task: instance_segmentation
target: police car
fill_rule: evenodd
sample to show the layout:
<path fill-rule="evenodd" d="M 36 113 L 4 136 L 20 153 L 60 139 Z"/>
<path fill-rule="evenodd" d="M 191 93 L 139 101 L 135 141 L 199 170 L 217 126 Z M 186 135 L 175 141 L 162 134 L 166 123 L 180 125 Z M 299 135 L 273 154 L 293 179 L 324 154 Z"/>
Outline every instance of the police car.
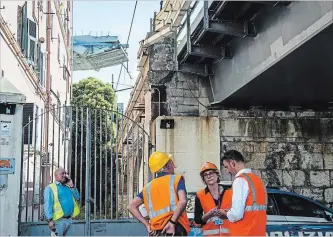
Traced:
<path fill-rule="evenodd" d="M 267 188 L 268 195 L 267 218 L 267 236 L 317 236 L 326 237 L 333 236 L 333 210 L 309 198 L 289 192 L 280 190 L 275 188 Z M 193 213 L 189 213 L 189 218 L 191 222 L 191 236 L 201 236 L 201 228 L 195 225 L 193 218 L 194 218 Z"/>

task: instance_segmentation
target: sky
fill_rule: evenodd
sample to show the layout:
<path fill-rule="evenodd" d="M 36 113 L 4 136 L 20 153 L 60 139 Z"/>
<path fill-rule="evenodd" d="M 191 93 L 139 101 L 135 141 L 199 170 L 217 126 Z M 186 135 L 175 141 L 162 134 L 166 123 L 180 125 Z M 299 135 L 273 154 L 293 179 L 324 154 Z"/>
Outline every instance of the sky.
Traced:
<path fill-rule="evenodd" d="M 121 1 L 110 0 L 106 1 L 74 1 L 74 19 L 73 23 L 74 27 L 74 35 L 79 35 L 92 33 L 92 35 L 98 36 L 110 34 L 111 35 L 118 36 L 121 43 L 126 44 L 135 4 L 135 1 Z M 140 0 L 137 4 L 135 16 L 129 41 L 129 47 L 127 51 L 129 59 L 128 65 L 129 71 L 133 79 L 131 80 L 128 74 L 123 68 L 119 83 L 117 90 L 130 87 L 130 86 L 135 84 L 136 78 L 138 74 L 137 67 L 137 54 L 139 47 L 139 42 L 145 38 L 147 33 L 150 29 L 150 20 L 154 15 L 154 11 L 158 12 L 160 7 L 160 1 L 144 1 Z M 98 72 L 94 71 L 75 71 L 73 74 L 73 82 L 77 82 L 82 79 L 89 77 L 93 77 L 111 83 L 112 78 L 112 74 L 114 74 L 114 82 L 117 82 L 120 70 L 120 66 L 115 66 L 102 69 Z M 124 107 L 125 109 L 130 96 L 131 90 L 124 90 L 126 91 L 117 92 L 117 103 L 124 103 Z"/>

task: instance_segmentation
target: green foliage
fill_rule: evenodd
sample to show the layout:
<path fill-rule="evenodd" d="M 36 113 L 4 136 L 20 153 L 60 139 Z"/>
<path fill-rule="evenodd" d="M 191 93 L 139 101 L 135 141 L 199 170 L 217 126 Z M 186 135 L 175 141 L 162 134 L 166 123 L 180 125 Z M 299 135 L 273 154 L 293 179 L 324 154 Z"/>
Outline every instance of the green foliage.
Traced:
<path fill-rule="evenodd" d="M 111 182 L 111 161 L 112 163 L 112 171 L 113 180 L 115 180 L 115 158 L 112 149 L 114 149 L 115 143 L 116 124 L 115 124 L 116 108 L 116 95 L 111 85 L 95 78 L 90 77 L 73 84 L 72 113 L 73 122 L 72 125 L 72 156 L 71 173 L 76 174 L 77 186 L 83 195 L 80 199 L 85 200 L 86 156 L 86 144 L 87 108 L 89 108 L 91 125 L 91 133 L 89 135 L 91 143 L 90 171 L 91 189 L 91 198 L 95 199 L 94 205 L 100 206 L 104 204 L 105 196 L 110 194 Z M 96 176 L 97 185 L 94 187 L 94 180 Z M 96 188 L 96 197 L 94 197 L 94 192 Z M 104 189 L 106 183 L 108 190 Z M 115 188 L 115 182 L 111 185 Z M 102 197 L 102 203 L 100 203 L 100 197 Z M 79 182 L 82 177 L 82 184 Z M 93 211 L 93 204 L 90 210 Z M 102 189 L 99 188 L 102 183 Z M 84 200 L 82 203 L 84 208 Z"/>
<path fill-rule="evenodd" d="M 90 77 L 82 80 L 77 83 L 73 83 L 73 91 L 72 106 L 86 106 L 91 108 L 98 109 L 116 110 L 116 96 L 115 92 L 112 87 L 111 84 L 102 82 L 103 81 Z"/>

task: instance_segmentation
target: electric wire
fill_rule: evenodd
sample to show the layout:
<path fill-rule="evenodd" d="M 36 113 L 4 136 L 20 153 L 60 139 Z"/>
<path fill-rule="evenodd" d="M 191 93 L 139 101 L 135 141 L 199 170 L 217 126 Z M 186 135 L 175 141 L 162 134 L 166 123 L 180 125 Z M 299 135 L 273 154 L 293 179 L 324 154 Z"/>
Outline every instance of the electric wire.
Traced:
<path fill-rule="evenodd" d="M 128 33 L 127 42 L 126 44 L 130 43 L 129 42 L 130 37 L 132 28 L 135 15 L 137 6 L 137 2 L 139 1 L 135 1 L 135 6 L 133 11 L 132 18 L 129 31 Z M 123 63 L 125 62 L 123 60 L 118 77 L 117 83 L 116 84 L 116 88 L 115 88 L 117 91 L 118 84 L 120 79 L 121 71 L 122 73 L 122 68 L 124 67 Z M 127 47 L 125 50 L 126 53 L 127 49 Z"/>

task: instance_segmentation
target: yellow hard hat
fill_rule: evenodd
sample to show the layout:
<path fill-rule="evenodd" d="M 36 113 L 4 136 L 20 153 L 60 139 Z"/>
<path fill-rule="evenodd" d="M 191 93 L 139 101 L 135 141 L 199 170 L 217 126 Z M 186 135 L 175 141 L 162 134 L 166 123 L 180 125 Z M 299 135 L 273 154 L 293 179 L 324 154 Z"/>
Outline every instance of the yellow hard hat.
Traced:
<path fill-rule="evenodd" d="M 149 166 L 152 173 L 155 173 L 163 168 L 167 162 L 171 159 L 171 155 L 166 154 L 166 153 L 156 151 L 154 152 L 153 152 L 149 158 Z"/>

